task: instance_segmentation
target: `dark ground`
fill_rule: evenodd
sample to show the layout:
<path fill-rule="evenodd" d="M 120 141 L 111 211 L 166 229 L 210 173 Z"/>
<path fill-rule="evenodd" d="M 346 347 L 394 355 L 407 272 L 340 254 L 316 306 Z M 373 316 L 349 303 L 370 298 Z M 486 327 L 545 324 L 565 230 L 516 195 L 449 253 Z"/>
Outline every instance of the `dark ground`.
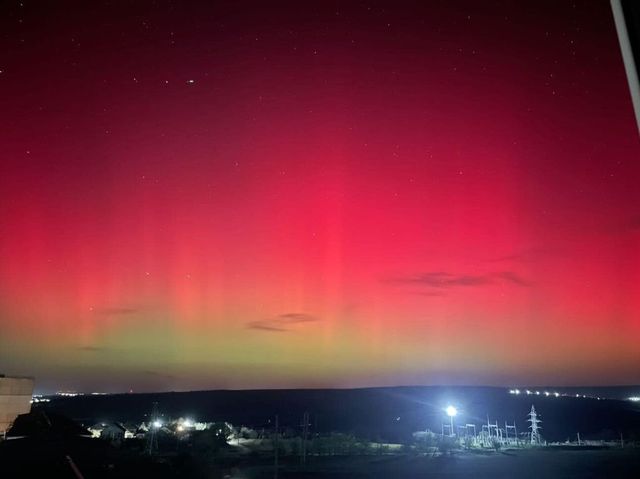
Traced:
<path fill-rule="evenodd" d="M 580 450 L 545 449 L 492 452 L 458 452 L 452 455 L 435 456 L 425 455 L 309 456 L 306 467 L 301 467 L 299 457 L 281 457 L 277 478 L 282 479 L 360 479 L 386 478 L 399 479 L 464 479 L 512 479 L 640 479 L 640 448 L 628 447 L 624 449 Z M 161 479 L 189 478 L 200 479 L 274 479 L 273 457 L 264 456 L 256 457 L 251 456 L 227 458 L 205 455 L 186 456 L 164 455 L 152 458 L 139 452 L 115 450 L 102 440 L 80 438 L 75 440 L 53 441 L 12 440 L 0 444 L 1 477 L 43 477 L 76 479 L 68 463 L 68 457 L 72 458 L 86 479 L 120 479 L 150 477 Z"/>
<path fill-rule="evenodd" d="M 305 471 L 293 467 L 288 469 L 282 468 L 277 476 L 281 479 L 348 479 L 390 478 L 397 479 L 459 479 L 512 479 L 631 479 L 640 478 L 640 450 L 566 451 L 528 450 L 524 451 L 488 455 L 466 454 L 437 458 L 402 456 L 347 458 L 314 458 L 316 462 Z M 274 477 L 273 467 L 255 467 L 234 471 L 230 477 L 234 479 L 265 479 Z"/>

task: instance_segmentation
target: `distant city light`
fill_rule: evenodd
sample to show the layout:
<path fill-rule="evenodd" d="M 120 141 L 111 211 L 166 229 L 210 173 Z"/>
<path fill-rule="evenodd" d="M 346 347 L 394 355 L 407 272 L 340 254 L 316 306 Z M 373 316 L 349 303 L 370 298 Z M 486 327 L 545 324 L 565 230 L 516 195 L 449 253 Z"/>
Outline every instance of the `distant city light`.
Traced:
<path fill-rule="evenodd" d="M 640 402 L 640 396 L 632 396 L 634 397 L 629 397 L 628 400 L 634 402 Z"/>
<path fill-rule="evenodd" d="M 457 414 L 458 413 L 457 408 L 451 405 L 448 405 L 445 410 L 447 415 L 451 417 L 455 417 Z"/>
<path fill-rule="evenodd" d="M 84 394 L 72 391 L 59 391 L 55 393 L 57 394 L 55 395 L 66 397 L 72 397 L 81 396 Z"/>
<path fill-rule="evenodd" d="M 34 394 L 30 402 L 33 404 L 33 403 L 50 402 L 50 399 L 48 398 L 43 397 L 43 396 L 38 394 Z"/>
<path fill-rule="evenodd" d="M 162 427 L 162 422 L 159 420 L 154 420 L 152 424 L 154 428 L 158 429 Z"/>
<path fill-rule="evenodd" d="M 555 397 L 559 397 L 561 395 L 559 394 L 561 393 L 555 392 L 553 393 Z"/>

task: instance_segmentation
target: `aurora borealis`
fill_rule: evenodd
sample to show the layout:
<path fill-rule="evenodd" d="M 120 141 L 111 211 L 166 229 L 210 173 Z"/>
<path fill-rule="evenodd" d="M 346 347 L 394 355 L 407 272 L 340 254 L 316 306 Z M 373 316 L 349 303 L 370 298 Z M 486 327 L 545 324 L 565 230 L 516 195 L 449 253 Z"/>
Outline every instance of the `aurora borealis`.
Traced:
<path fill-rule="evenodd" d="M 223 388 L 252 388 L 429 384 L 515 384 L 600 385 L 640 383 L 640 143 L 608 2 L 347 2 L 159 2 L 4 2 L 0 15 L 0 372 L 35 375 L 38 388 L 112 391 Z"/>

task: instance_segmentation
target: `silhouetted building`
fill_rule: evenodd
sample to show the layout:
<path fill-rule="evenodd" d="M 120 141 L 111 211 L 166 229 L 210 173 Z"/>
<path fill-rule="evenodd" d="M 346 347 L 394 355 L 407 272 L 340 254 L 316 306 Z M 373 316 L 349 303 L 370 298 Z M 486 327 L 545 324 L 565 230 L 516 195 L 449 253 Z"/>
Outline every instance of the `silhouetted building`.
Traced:
<path fill-rule="evenodd" d="M 36 410 L 30 413 L 21 415 L 16 418 L 11 428 L 6 432 L 6 439 L 9 440 L 27 438 L 41 440 L 67 440 L 77 438 L 83 438 L 87 439 L 92 437 L 91 433 L 86 429 L 64 416 L 50 412 Z"/>
<path fill-rule="evenodd" d="M 123 424 L 116 422 L 104 422 L 96 424 L 89 429 L 92 435 L 92 437 L 107 440 L 115 444 L 119 444 L 126 438 L 133 437 L 133 434 L 129 432 Z"/>
<path fill-rule="evenodd" d="M 22 414 L 29 413 L 31 409 L 31 402 L 34 385 L 34 379 L 26 377 L 8 377 L 0 374 L 0 437 L 2 437 L 11 426 L 18 415 Z"/>

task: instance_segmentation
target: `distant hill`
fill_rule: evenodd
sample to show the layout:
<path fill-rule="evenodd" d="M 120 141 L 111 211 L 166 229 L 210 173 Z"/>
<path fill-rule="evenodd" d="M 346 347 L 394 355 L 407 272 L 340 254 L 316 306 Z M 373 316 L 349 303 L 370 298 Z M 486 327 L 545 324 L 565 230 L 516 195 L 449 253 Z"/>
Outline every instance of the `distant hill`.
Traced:
<path fill-rule="evenodd" d="M 503 388 L 479 387 L 389 387 L 385 388 L 312 390 L 276 390 L 210 391 L 107 395 L 99 396 L 57 397 L 43 407 L 64 414 L 85 424 L 108 420 L 143 421 L 151 411 L 153 403 L 157 402 L 161 413 L 169 417 L 190 417 L 200 421 L 227 421 L 235 425 L 270 429 L 277 413 L 283 429 L 299 430 L 303 413 L 309 411 L 312 431 L 322 433 L 334 431 L 353 433 L 359 436 L 390 441 L 408 441 L 412 432 L 428 428 L 436 432 L 441 432 L 442 422 L 449 422 L 443 410 L 449 403 L 459 408 L 459 415 L 454 419 L 456 424 L 475 423 L 478 428 L 489 419 L 504 427 L 504 422 L 515 423 L 519 431 L 527 431 L 527 415 L 533 403 L 542 417 L 544 438 L 551 441 L 562 441 L 580 432 L 582 438 L 619 438 L 620 432 L 628 439 L 640 440 L 640 404 L 627 401 L 567 397 L 514 395 Z M 572 391 L 604 397 L 622 393 L 614 388 L 571 388 Z M 561 392 L 570 392 L 566 387 Z"/>

